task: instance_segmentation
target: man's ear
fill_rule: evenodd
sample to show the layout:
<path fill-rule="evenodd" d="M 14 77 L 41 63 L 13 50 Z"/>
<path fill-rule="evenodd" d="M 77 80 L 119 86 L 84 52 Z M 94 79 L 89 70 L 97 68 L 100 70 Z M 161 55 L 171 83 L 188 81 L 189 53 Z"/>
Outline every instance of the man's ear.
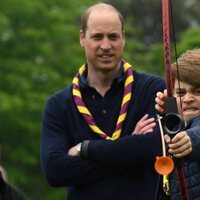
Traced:
<path fill-rule="evenodd" d="M 84 36 L 85 38 L 83 31 L 81 29 L 79 33 L 80 44 L 83 48 L 84 46 Z"/>

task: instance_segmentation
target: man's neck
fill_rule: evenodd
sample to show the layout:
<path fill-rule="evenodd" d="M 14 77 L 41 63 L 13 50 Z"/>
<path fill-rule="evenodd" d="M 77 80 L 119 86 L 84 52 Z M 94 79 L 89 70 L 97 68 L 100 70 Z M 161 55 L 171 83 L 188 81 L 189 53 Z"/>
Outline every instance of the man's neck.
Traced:
<path fill-rule="evenodd" d="M 102 96 L 104 96 L 106 92 L 110 89 L 113 79 L 116 77 L 119 70 L 113 71 L 96 71 L 88 69 L 88 71 L 87 80 L 90 86 L 95 88 Z"/>

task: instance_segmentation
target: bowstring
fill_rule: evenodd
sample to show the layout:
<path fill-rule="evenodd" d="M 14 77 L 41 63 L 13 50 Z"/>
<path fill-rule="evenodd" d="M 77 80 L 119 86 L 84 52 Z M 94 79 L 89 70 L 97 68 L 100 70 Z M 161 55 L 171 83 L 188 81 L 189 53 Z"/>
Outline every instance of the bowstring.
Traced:
<path fill-rule="evenodd" d="M 177 69 L 177 73 L 178 85 L 179 93 L 180 94 L 180 77 L 179 68 L 177 52 L 176 37 L 175 33 L 175 29 L 174 16 L 173 18 L 174 14 L 172 2 L 172 0 L 170 0 L 170 14 L 172 29 L 172 33 L 174 48 L 175 64 Z M 182 113 L 182 107 L 181 94 L 180 96 L 179 94 L 180 106 L 181 111 Z"/>
<path fill-rule="evenodd" d="M 172 29 L 172 33 L 174 45 L 175 60 L 177 71 L 178 87 L 180 92 L 180 77 L 178 61 L 177 51 L 176 44 L 175 30 L 175 26 L 173 16 L 174 16 L 173 13 L 174 13 L 173 11 L 172 0 L 170 0 L 170 11 L 171 19 Z M 186 179 L 184 178 L 183 180 L 183 178 L 185 175 L 183 169 L 184 168 L 179 168 L 178 170 L 177 168 L 178 178 L 181 185 L 180 186 L 180 190 L 182 191 L 180 191 L 182 195 L 182 200 L 188 200 L 188 196 L 186 184 Z M 182 106 L 181 95 L 179 95 L 180 101 L 180 108 L 182 113 L 182 111 Z M 181 113 L 181 115 L 183 114 Z"/>

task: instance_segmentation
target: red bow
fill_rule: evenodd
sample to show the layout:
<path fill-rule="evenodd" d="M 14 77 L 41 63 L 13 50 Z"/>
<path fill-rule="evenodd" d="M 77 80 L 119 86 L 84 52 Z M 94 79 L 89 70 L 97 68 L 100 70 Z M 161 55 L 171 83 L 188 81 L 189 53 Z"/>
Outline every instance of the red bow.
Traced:
<path fill-rule="evenodd" d="M 163 30 L 163 35 L 164 55 L 165 72 L 166 80 L 166 85 L 168 96 L 166 100 L 165 107 L 165 114 L 169 114 L 171 113 L 176 115 L 171 115 L 177 117 L 178 111 L 177 106 L 176 99 L 173 95 L 173 84 L 172 80 L 171 63 L 171 55 L 170 36 L 170 16 L 171 0 L 162 0 L 162 10 Z M 179 183 L 182 200 L 188 200 L 188 195 L 187 191 L 185 175 L 183 169 L 182 162 L 179 162 L 182 160 L 174 159 L 175 163 L 175 166 L 177 170 Z M 163 129 L 165 130 L 164 126 Z"/>

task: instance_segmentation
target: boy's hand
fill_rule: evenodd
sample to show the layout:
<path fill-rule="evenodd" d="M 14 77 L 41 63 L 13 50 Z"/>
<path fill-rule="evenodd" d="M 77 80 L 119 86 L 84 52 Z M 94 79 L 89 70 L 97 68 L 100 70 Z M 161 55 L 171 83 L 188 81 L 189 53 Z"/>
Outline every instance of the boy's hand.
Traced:
<path fill-rule="evenodd" d="M 174 157 L 179 158 L 189 155 L 192 151 L 192 145 L 190 137 L 188 136 L 186 131 L 182 131 L 178 133 L 171 139 L 168 135 L 163 136 L 167 144 L 168 142 L 169 152 L 169 153 L 173 155 Z"/>
<path fill-rule="evenodd" d="M 167 96 L 167 90 L 164 90 L 163 94 L 162 92 L 157 92 L 155 100 L 156 103 L 155 108 L 159 113 L 164 114 L 165 99 Z"/>

